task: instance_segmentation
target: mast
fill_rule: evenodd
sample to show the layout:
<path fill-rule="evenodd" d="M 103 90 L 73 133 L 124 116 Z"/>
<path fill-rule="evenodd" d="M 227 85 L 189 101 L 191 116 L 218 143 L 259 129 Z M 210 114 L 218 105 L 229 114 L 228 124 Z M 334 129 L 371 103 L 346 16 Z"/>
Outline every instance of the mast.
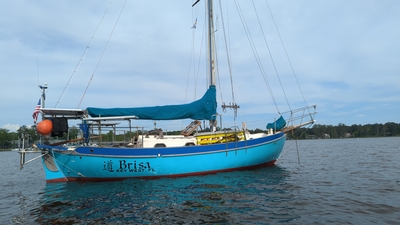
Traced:
<path fill-rule="evenodd" d="M 214 36 L 215 32 L 214 31 L 213 10 L 213 1 L 211 0 L 207 0 L 207 8 L 208 30 L 208 34 L 207 32 L 208 40 L 208 49 L 207 53 L 208 59 L 208 73 L 210 81 L 210 85 L 216 86 L 215 73 L 215 40 Z M 209 122 L 210 124 L 210 131 L 215 132 L 217 127 L 217 122 L 216 117 L 218 116 L 218 112 L 216 115 L 213 115 Z"/>
<path fill-rule="evenodd" d="M 210 79 L 210 85 L 216 85 L 215 78 L 215 41 L 214 34 L 213 13 L 213 1 L 211 0 L 207 0 L 207 9 L 208 29 L 208 52 L 207 50 L 208 58 L 208 75 Z"/>

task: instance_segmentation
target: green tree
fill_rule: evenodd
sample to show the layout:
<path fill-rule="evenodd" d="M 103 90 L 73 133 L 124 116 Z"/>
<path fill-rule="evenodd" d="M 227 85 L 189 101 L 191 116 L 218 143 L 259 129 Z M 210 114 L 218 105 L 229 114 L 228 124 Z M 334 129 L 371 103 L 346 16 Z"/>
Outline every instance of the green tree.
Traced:
<path fill-rule="evenodd" d="M 0 128 L 0 147 L 3 151 L 4 150 L 10 147 L 10 137 L 9 130 L 2 128 Z"/>
<path fill-rule="evenodd" d="M 79 130 L 76 126 L 73 126 L 69 129 L 68 134 L 69 138 L 72 139 L 77 139 L 80 132 L 80 128 Z"/>

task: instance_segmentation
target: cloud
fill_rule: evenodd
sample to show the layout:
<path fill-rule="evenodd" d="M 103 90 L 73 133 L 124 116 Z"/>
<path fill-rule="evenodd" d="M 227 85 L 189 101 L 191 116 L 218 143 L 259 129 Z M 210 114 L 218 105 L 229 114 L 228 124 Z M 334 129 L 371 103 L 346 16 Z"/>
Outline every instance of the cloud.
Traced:
<path fill-rule="evenodd" d="M 92 0 L 77 3 L 73 1 L 37 1 L 17 0 L 3 3 L 0 13 L 0 59 L 2 63 L 0 72 L 4 80 L 1 84 L 2 108 L 4 115 L 0 122 L 4 127 L 13 124 L 33 125 L 31 114 L 41 93 L 38 84 L 49 83 L 45 107 L 60 107 L 71 108 L 92 106 L 103 107 L 127 107 L 185 103 L 201 97 L 207 86 L 205 76 L 205 46 L 202 3 L 191 9 L 191 3 L 173 2 L 165 4 L 161 1 L 155 3 L 128 1 L 120 16 L 123 2 L 100 2 Z M 252 28 L 258 28 L 258 21 L 252 5 L 245 1 L 238 1 L 256 48 L 252 50 L 233 1 L 222 18 L 220 8 L 215 8 L 217 42 L 222 44 L 224 30 L 232 34 L 228 38 L 232 68 L 231 75 L 224 64 L 226 54 L 224 45 L 218 45 L 220 84 L 222 97 L 218 94 L 218 103 L 236 101 L 240 106 L 238 119 L 233 124 L 242 120 L 255 121 L 254 127 L 264 128 L 264 122 L 276 117 L 277 111 L 267 86 L 268 82 L 280 112 L 304 106 L 304 98 L 308 104 L 318 104 L 317 121 L 322 124 L 355 124 L 400 122 L 397 113 L 400 109 L 400 84 L 398 80 L 400 55 L 399 4 L 395 1 L 305 1 L 284 1 L 269 1 L 274 20 L 264 2 L 255 2 L 260 21 L 265 22 L 262 32 Z M 259 67 L 253 55 L 253 50 L 260 56 L 267 80 L 260 76 Z M 191 28 L 197 17 L 198 21 L 196 30 Z M 233 113 L 228 111 L 223 117 L 231 118 Z M 230 23 L 224 27 L 220 24 L 222 20 Z M 230 87 L 230 74 L 234 87 Z M 279 35 L 276 31 L 275 23 L 279 29 Z M 269 47 L 265 45 L 263 33 Z M 270 59 L 270 54 L 274 60 L 274 65 Z"/>
<path fill-rule="evenodd" d="M 11 132 L 15 132 L 21 127 L 17 124 L 6 124 L 1 127 L 4 129 L 6 129 L 10 131 Z"/>

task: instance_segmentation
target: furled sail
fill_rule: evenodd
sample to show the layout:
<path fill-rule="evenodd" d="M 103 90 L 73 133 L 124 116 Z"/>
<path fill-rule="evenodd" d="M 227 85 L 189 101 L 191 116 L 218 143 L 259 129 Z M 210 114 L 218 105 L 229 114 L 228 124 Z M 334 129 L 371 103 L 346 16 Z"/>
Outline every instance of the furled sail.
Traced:
<path fill-rule="evenodd" d="M 125 116 L 136 116 L 140 119 L 145 120 L 176 120 L 178 119 L 211 120 L 216 113 L 217 104 L 216 97 L 216 87 L 212 84 L 202 98 L 198 100 L 191 103 L 178 105 L 153 106 L 151 107 L 123 108 L 97 108 L 89 107 L 87 108 L 88 114 L 92 117 L 102 117 Z"/>
<path fill-rule="evenodd" d="M 268 129 L 274 129 L 278 131 L 285 127 L 286 126 L 286 122 L 284 118 L 282 117 L 284 116 L 280 116 L 279 119 L 272 123 L 268 123 L 266 127 Z"/>

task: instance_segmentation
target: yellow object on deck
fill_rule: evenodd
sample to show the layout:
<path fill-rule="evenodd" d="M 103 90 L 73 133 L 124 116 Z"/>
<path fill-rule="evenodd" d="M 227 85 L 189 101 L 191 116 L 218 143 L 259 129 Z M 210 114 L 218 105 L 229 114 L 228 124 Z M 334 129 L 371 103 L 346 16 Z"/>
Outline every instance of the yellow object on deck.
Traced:
<path fill-rule="evenodd" d="M 232 131 L 231 132 L 211 133 L 206 134 L 202 135 L 199 135 L 195 138 L 197 138 L 197 144 L 200 145 L 205 145 L 219 143 L 233 142 L 238 141 L 245 140 L 245 136 L 243 131 L 238 132 Z"/>

